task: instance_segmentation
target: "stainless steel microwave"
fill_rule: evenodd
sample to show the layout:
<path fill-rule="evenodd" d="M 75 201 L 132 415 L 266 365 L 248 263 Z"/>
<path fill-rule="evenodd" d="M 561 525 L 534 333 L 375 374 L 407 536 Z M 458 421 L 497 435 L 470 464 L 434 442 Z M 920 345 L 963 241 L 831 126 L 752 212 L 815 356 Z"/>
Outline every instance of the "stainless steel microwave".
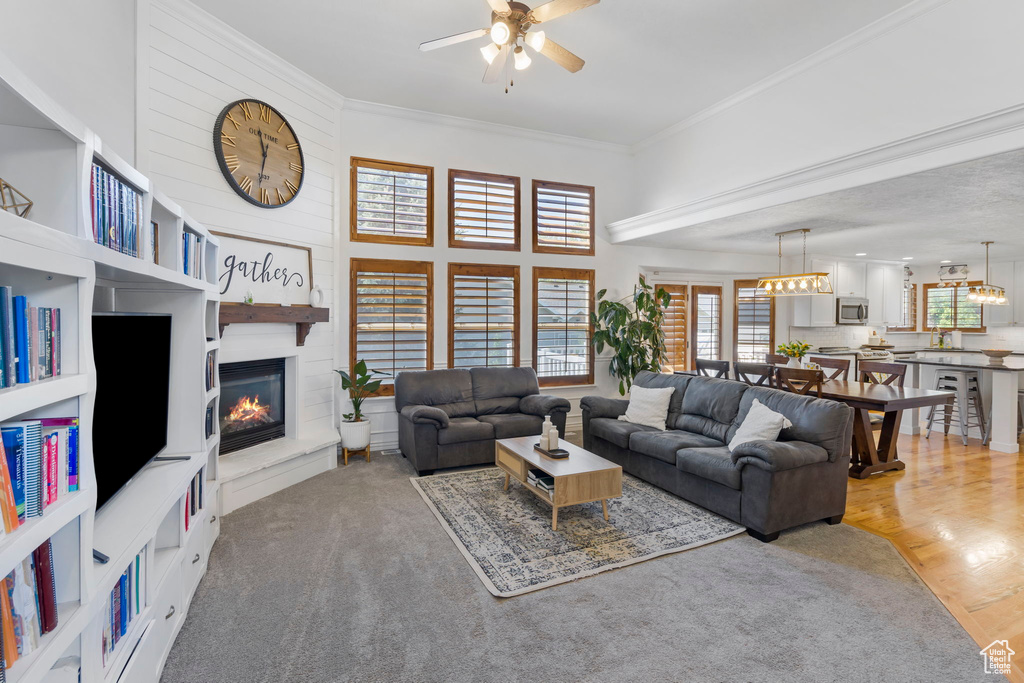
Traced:
<path fill-rule="evenodd" d="M 836 323 L 840 325 L 846 324 L 853 325 L 862 325 L 867 323 L 869 300 L 865 298 L 847 297 L 837 297 L 836 302 Z"/>

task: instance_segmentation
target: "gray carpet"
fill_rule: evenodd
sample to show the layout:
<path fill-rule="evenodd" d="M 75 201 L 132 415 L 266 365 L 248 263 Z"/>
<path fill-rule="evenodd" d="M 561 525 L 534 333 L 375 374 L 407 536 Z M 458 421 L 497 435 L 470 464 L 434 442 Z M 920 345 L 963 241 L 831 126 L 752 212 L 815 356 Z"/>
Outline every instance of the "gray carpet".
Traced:
<path fill-rule="evenodd" d="M 250 505 L 227 516 L 185 624 L 170 655 L 162 680 L 166 683 L 385 681 L 941 681 L 998 680 L 983 674 L 979 649 L 886 541 L 848 526 L 809 525 L 766 546 L 745 535 L 510 599 L 490 595 L 410 483 L 411 466 L 399 456 L 379 456 L 370 463 L 359 460 Z"/>

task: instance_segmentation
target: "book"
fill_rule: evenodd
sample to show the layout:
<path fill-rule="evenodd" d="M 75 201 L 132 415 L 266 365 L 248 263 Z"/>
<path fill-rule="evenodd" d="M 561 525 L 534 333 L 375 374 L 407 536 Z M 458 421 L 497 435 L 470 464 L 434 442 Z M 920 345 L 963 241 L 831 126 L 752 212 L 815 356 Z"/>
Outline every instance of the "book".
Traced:
<path fill-rule="evenodd" d="M 0 344 L 3 348 L 3 360 L 5 367 L 3 388 L 13 386 L 17 383 L 16 376 L 16 360 L 13 291 L 10 286 L 0 286 Z"/>
<path fill-rule="evenodd" d="M 4 660 L 6 668 L 9 668 L 19 659 L 17 639 L 15 635 L 13 617 L 9 595 L 6 589 L 6 579 L 3 579 L 0 584 L 4 584 L 0 594 L 0 625 L 3 635 Z"/>
<path fill-rule="evenodd" d="M 13 498 L 15 503 L 16 511 L 19 521 L 23 521 L 27 518 L 26 509 L 26 495 L 27 479 L 25 469 L 24 430 L 20 425 L 8 426 L 0 425 L 0 439 L 3 443 L 9 472 Z"/>
<path fill-rule="evenodd" d="M 34 421 L 29 420 L 19 423 L 24 431 L 25 470 L 26 474 L 26 516 L 30 518 L 42 515 L 43 510 L 46 505 L 43 486 L 44 464 L 42 449 L 41 424 L 38 420 Z"/>
<path fill-rule="evenodd" d="M 95 242 L 133 258 L 141 258 L 138 223 L 142 215 L 142 195 L 133 187 L 108 171 L 101 164 L 93 162 L 90 191 L 91 217 L 93 237 Z"/>
<path fill-rule="evenodd" d="M 27 326 L 28 322 L 27 301 L 25 296 L 14 296 L 13 300 L 14 304 L 13 313 L 14 323 L 16 374 L 18 383 L 30 383 L 30 376 L 28 344 L 29 339 Z"/>
<path fill-rule="evenodd" d="M 33 553 L 35 568 L 35 577 L 39 608 L 39 621 L 41 634 L 49 633 L 57 627 L 58 621 L 56 589 L 51 540 L 44 541 Z"/>
<path fill-rule="evenodd" d="M 44 509 L 57 501 L 59 488 L 58 473 L 59 447 L 59 439 L 56 433 L 52 432 L 43 433 L 40 424 L 41 454 L 43 461 L 43 490 L 44 494 L 42 497 Z"/>
<path fill-rule="evenodd" d="M 5 532 L 9 533 L 17 529 L 20 525 L 13 489 L 13 483 L 4 445 L 0 437 L 0 495 L 2 499 L 0 503 L 0 512 L 2 516 Z"/>

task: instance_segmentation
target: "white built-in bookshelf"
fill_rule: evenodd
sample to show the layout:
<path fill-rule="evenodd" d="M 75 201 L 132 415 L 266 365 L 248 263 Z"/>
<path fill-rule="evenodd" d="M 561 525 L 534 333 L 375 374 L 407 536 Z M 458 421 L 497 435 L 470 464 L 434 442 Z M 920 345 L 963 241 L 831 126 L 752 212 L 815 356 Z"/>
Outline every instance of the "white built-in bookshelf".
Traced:
<path fill-rule="evenodd" d="M 82 682 L 156 681 L 206 566 L 210 550 L 219 532 L 218 442 L 217 421 L 219 386 L 206 387 L 207 356 L 218 357 L 217 239 L 24 76 L 0 54 L 0 176 L 35 202 L 27 218 L 0 211 L 0 285 L 9 285 L 38 305 L 62 309 L 62 373 L 56 377 L 0 390 L 0 423 L 53 416 L 80 418 L 80 490 L 63 496 L 38 516 L 0 539 L 0 576 L 4 576 L 47 539 L 52 539 L 58 608 L 58 627 L 41 638 L 39 649 L 17 660 L 5 673 L 10 683 L 59 680 L 68 667 L 80 667 Z M 163 455 L 184 456 L 183 460 L 150 464 L 97 513 L 94 462 L 106 454 L 93 452 L 90 431 L 96 384 L 91 335 L 91 316 L 94 311 L 155 312 L 173 315 L 168 444 Z M 158 222 L 158 260 L 149 263 L 149 230 L 141 230 L 141 258 L 131 257 L 94 242 L 92 229 L 91 168 L 95 162 L 142 195 L 140 225 Z M 122 574 L 138 555 L 145 566 L 144 605 L 112 652 L 104 652 L 103 636 L 108 597 Z M 200 272 L 185 275 L 182 245 L 185 230 L 200 237 Z M 185 497 L 197 474 L 202 478 L 205 506 L 192 515 Z M 111 558 L 105 565 L 93 560 L 93 548 Z M 213 434 L 207 434 L 207 409 L 213 410 Z"/>

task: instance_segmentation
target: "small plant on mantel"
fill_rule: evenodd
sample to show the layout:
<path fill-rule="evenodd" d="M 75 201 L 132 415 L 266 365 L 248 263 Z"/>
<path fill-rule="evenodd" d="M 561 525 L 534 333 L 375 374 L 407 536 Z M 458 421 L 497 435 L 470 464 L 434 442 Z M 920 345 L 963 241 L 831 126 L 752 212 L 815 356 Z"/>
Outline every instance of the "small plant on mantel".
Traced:
<path fill-rule="evenodd" d="M 661 287 L 655 291 L 641 275 L 632 294 L 616 301 L 605 300 L 606 288 L 597 293 L 598 303 L 597 312 L 591 314 L 591 323 L 594 330 L 592 342 L 597 353 L 601 353 L 607 344 L 614 352 L 609 365 L 609 373 L 619 379 L 619 391 L 622 396 L 628 391 L 635 376 L 644 369 L 659 373 L 666 356 L 665 340 L 663 326 L 664 314 L 671 300 L 670 294 Z"/>
<path fill-rule="evenodd" d="M 349 451 L 358 451 L 368 448 L 371 431 L 370 420 L 363 420 L 362 405 L 365 399 L 371 396 L 380 389 L 382 379 L 375 379 L 375 376 L 388 377 L 390 373 L 368 369 L 364 360 L 359 360 L 354 367 L 351 375 L 343 370 L 335 370 L 341 378 L 341 388 L 348 392 L 354 411 L 342 415 L 342 421 L 339 427 L 343 447 Z M 347 451 L 344 461 L 347 465 Z"/>

